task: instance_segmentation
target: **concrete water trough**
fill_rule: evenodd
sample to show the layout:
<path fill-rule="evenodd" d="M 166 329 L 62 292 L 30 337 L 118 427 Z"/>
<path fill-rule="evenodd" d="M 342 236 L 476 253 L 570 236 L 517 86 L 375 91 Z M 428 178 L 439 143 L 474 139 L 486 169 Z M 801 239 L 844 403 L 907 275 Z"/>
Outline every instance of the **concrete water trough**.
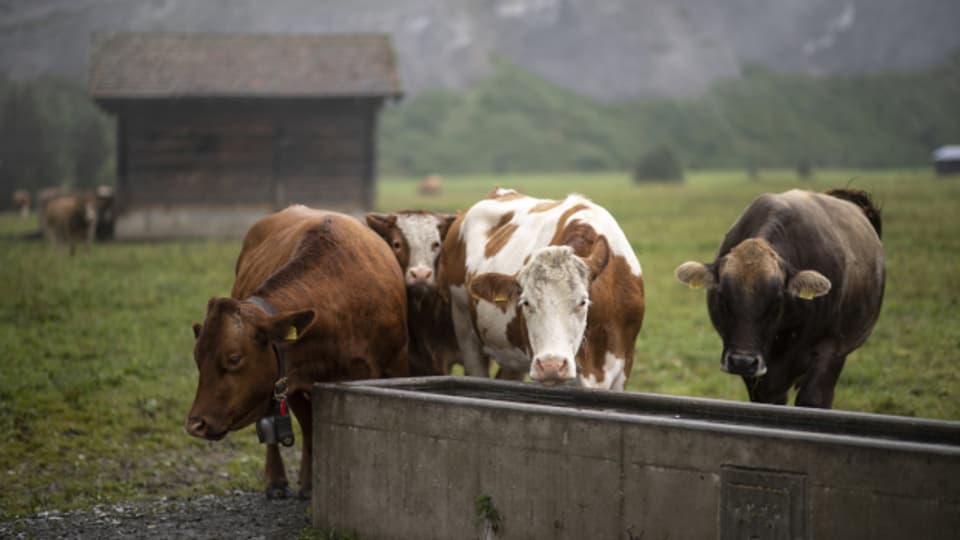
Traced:
<path fill-rule="evenodd" d="M 314 443 L 312 515 L 315 525 L 369 539 L 565 538 L 578 539 L 653 539 L 960 538 L 960 423 L 632 393 L 616 393 L 459 377 L 438 377 L 316 385 L 313 391 Z"/>

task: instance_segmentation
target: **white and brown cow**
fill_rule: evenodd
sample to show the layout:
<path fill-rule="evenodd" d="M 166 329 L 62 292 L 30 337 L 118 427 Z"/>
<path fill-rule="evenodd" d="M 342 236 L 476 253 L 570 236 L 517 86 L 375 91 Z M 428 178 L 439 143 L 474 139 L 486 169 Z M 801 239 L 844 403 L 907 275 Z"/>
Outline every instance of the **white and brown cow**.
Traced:
<path fill-rule="evenodd" d="M 528 373 L 533 380 L 550 384 L 577 379 L 584 387 L 623 390 L 631 369 L 636 339 L 641 327 L 645 308 L 641 266 L 620 226 L 606 210 L 577 194 L 557 201 L 532 198 L 509 189 L 498 189 L 453 221 L 445 240 L 439 267 L 439 287 L 449 293 L 454 324 L 467 375 L 485 375 L 482 359 L 488 353 L 505 369 L 517 373 Z"/>
<path fill-rule="evenodd" d="M 407 291 L 407 311 L 410 342 L 409 350 L 411 374 L 416 376 L 449 374 L 452 363 L 459 363 L 459 351 L 451 320 L 449 304 L 436 290 L 436 267 L 443 240 L 456 215 L 419 210 L 404 210 L 387 214 L 370 213 L 365 216 L 368 226 L 380 235 L 390 246 L 403 273 Z"/>

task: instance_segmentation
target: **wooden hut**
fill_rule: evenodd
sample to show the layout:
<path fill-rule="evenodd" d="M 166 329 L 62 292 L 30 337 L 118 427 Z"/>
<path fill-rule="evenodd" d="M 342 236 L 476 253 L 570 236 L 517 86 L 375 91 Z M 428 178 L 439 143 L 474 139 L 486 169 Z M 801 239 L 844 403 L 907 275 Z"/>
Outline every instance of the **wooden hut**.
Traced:
<path fill-rule="evenodd" d="M 117 237 L 240 235 L 260 216 L 294 203 L 351 211 L 370 209 L 375 195 L 377 114 L 385 99 L 400 97 L 402 92 L 388 35 L 312 35 L 132 33 L 107 33 L 94 36 L 88 86 L 94 100 L 117 119 Z"/>
<path fill-rule="evenodd" d="M 960 145 L 946 145 L 935 150 L 932 154 L 934 164 L 934 168 L 938 176 L 960 175 Z"/>

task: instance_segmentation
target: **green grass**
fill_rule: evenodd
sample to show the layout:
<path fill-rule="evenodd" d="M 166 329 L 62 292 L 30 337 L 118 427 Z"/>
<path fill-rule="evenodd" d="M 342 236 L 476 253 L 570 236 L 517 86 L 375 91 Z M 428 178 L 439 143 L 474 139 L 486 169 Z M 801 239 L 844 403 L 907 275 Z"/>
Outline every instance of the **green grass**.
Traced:
<path fill-rule="evenodd" d="M 62 509 L 127 498 L 261 489 L 262 450 L 250 428 L 215 444 L 187 437 L 182 426 L 196 386 L 190 323 L 202 319 L 208 297 L 228 294 L 240 241 L 214 241 L 100 244 L 74 257 L 58 257 L 47 244 L 15 237 L 34 227 L 9 214 L 0 216 L 0 430 L 6 438 L 0 446 L 0 520 L 47 509 Z M 684 185 L 633 185 L 626 174 L 487 176 L 446 178 L 442 197 L 420 198 L 412 178 L 381 181 L 378 208 L 384 210 L 404 208 L 465 209 L 497 184 L 543 197 L 558 197 L 575 190 L 606 206 L 618 219 L 633 244 L 645 271 L 648 310 L 629 387 L 635 391 L 746 400 L 741 380 L 719 372 L 719 341 L 709 323 L 702 292 L 689 291 L 673 280 L 673 269 L 686 259 L 710 260 L 725 230 L 752 198 L 763 191 L 781 191 L 799 185 L 791 172 L 763 172 L 756 182 L 739 172 L 691 173 Z M 828 171 L 799 186 L 818 189 L 847 184 L 872 191 L 884 207 L 884 239 L 889 263 L 885 306 L 871 340 L 850 358 L 838 386 L 836 408 L 960 420 L 956 356 L 960 346 L 960 296 L 954 282 L 960 271 L 960 179 L 938 180 L 924 172 L 884 172 Z M 289 478 L 295 479 L 296 451 L 285 450 Z"/>

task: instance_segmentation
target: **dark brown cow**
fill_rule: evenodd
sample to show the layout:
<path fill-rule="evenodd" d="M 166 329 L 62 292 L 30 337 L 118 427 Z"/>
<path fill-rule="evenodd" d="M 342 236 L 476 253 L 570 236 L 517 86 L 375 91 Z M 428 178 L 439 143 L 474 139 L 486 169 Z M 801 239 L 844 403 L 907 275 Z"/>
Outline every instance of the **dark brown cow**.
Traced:
<path fill-rule="evenodd" d="M 449 374 L 452 363 L 459 363 L 459 350 L 452 324 L 449 304 L 438 293 L 436 285 L 436 267 L 443 239 L 456 215 L 416 210 L 405 210 L 387 214 L 370 213 L 366 215 L 366 223 L 389 244 L 403 272 L 407 290 L 408 327 L 410 334 L 410 356 L 411 374 L 421 376 Z"/>
<path fill-rule="evenodd" d="M 97 222 L 97 202 L 94 196 L 87 194 L 65 195 L 53 198 L 46 202 L 41 215 L 44 234 L 54 245 L 58 253 L 62 252 L 64 243 L 68 245 L 71 256 L 75 254 L 77 243 L 84 243 L 88 246 L 93 240 Z"/>
<path fill-rule="evenodd" d="M 835 385 L 848 354 L 864 343 L 878 318 L 885 285 L 885 260 L 880 237 L 881 217 L 866 192 L 835 189 L 824 194 L 794 190 L 785 193 L 763 195 L 753 201 L 727 233 L 713 263 L 686 262 L 676 269 L 676 278 L 694 288 L 706 287 L 709 315 L 723 342 L 721 369 L 744 378 L 751 401 L 786 405 L 789 387 L 799 385 L 795 405 L 828 408 L 832 406 Z"/>
<path fill-rule="evenodd" d="M 294 206 L 259 220 L 246 235 L 236 267 L 236 277 L 230 298 L 211 298 L 204 323 L 193 325 L 196 338 L 194 354 L 199 373 L 197 394 L 185 425 L 189 434 L 214 441 L 271 413 L 275 404 L 271 397 L 281 369 L 277 365 L 283 357 L 288 401 L 303 430 L 302 456 L 299 476 L 300 496 L 309 497 L 311 482 L 312 427 L 309 394 L 312 383 L 408 375 L 407 355 L 406 296 L 402 276 L 390 251 L 376 234 L 353 218 L 341 214 Z M 266 473 L 268 497 L 286 496 L 288 482 L 276 444 L 267 446 Z"/>

